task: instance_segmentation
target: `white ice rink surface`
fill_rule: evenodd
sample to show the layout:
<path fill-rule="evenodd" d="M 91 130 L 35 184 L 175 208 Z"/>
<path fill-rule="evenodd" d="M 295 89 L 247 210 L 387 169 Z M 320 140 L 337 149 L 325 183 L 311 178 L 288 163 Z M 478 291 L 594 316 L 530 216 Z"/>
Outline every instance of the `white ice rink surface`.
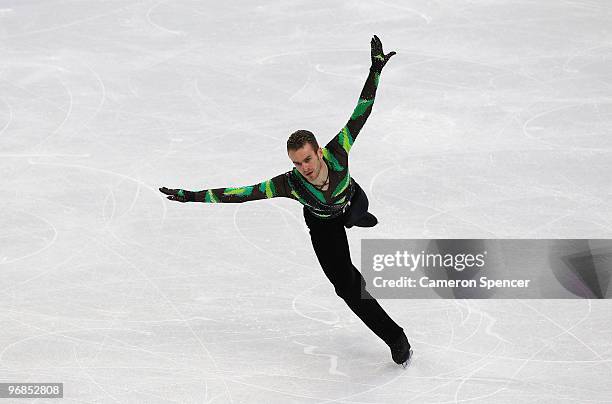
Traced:
<path fill-rule="evenodd" d="M 253 184 L 292 169 L 284 145 L 290 132 L 309 128 L 324 144 L 346 123 L 357 101 L 370 64 L 370 37 L 377 33 L 387 51 L 397 51 L 383 72 L 373 112 L 351 151 L 351 173 L 364 188 L 380 224 L 372 229 L 349 229 L 353 260 L 359 266 L 361 238 L 612 238 L 612 5 L 606 1 L 272 1 L 2 1 L 0 8 L 0 382 L 64 382 L 64 400 L 21 400 L 17 402 L 132 403 L 612 403 L 612 309 L 609 300 L 381 300 L 381 304 L 405 330 L 416 351 L 412 366 L 405 370 L 391 362 L 389 350 L 337 297 L 315 258 L 298 203 L 285 199 L 226 205 L 182 204 L 166 200 L 157 187 L 199 189 Z"/>

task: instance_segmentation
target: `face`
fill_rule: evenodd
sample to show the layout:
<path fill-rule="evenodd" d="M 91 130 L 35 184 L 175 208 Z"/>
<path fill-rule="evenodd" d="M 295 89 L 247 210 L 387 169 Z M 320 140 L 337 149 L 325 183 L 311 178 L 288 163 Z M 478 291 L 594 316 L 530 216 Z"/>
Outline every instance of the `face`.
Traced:
<path fill-rule="evenodd" d="M 288 153 L 289 157 L 292 161 L 297 169 L 303 176 L 309 180 L 313 180 L 318 177 L 322 166 L 322 151 L 320 147 L 315 153 L 310 143 L 306 143 L 303 147 L 297 150 L 290 150 Z"/>

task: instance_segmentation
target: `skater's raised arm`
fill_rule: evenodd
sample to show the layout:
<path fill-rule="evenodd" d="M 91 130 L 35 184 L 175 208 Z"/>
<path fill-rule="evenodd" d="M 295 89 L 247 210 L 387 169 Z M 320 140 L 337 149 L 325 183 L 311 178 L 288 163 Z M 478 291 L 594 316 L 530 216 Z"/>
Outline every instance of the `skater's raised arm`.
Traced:
<path fill-rule="evenodd" d="M 334 139 L 328 143 L 328 146 L 334 146 L 339 143 L 340 149 L 345 151 L 348 154 L 357 136 L 364 125 L 371 112 L 375 97 L 380 75 L 383 68 L 387 62 L 396 52 L 393 51 L 385 56 L 380 39 L 375 35 L 371 41 L 371 59 L 372 63 L 365 83 L 356 106 L 347 124 L 343 127 Z"/>
<path fill-rule="evenodd" d="M 292 198 L 288 188 L 285 174 L 281 174 L 271 179 L 252 185 L 237 187 L 230 187 L 211 189 L 206 189 L 198 191 L 192 191 L 180 189 L 169 189 L 165 187 L 159 188 L 160 192 L 169 195 L 166 199 L 182 202 L 224 203 L 240 203 L 249 201 L 279 197 L 285 197 Z"/>

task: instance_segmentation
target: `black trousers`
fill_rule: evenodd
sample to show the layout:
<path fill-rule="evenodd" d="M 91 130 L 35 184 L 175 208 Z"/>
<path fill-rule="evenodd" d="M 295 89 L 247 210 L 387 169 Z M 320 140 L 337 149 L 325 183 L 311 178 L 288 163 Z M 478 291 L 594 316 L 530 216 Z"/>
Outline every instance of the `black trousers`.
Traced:
<path fill-rule="evenodd" d="M 369 328 L 388 345 L 394 341 L 403 333 L 403 329 L 394 322 L 365 288 L 366 283 L 362 275 L 352 263 L 349 248 L 346 232 L 344 225 L 348 217 L 348 212 L 334 219 L 320 219 L 313 215 L 304 206 L 304 217 L 309 230 L 313 247 L 319 262 L 325 274 L 334 286 L 336 294 L 344 300 L 349 307 L 363 322 Z"/>

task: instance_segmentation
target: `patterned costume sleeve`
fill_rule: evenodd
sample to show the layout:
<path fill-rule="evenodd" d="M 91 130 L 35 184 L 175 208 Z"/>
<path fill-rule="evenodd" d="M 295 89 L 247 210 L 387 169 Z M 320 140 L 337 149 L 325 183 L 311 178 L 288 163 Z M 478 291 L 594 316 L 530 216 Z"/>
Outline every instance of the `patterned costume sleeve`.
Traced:
<path fill-rule="evenodd" d="M 381 71 L 370 67 L 369 73 L 361 93 L 357 104 L 348 122 L 340 131 L 325 147 L 336 149 L 341 152 L 348 154 L 355 140 L 365 123 L 371 112 L 375 97 Z"/>
<path fill-rule="evenodd" d="M 289 191 L 289 189 L 285 174 L 281 174 L 271 179 L 252 185 L 237 187 L 231 187 L 211 189 L 206 189 L 198 191 L 184 191 L 187 197 L 188 201 L 208 203 L 240 203 L 249 201 L 279 197 L 283 197 L 294 198 Z"/>

